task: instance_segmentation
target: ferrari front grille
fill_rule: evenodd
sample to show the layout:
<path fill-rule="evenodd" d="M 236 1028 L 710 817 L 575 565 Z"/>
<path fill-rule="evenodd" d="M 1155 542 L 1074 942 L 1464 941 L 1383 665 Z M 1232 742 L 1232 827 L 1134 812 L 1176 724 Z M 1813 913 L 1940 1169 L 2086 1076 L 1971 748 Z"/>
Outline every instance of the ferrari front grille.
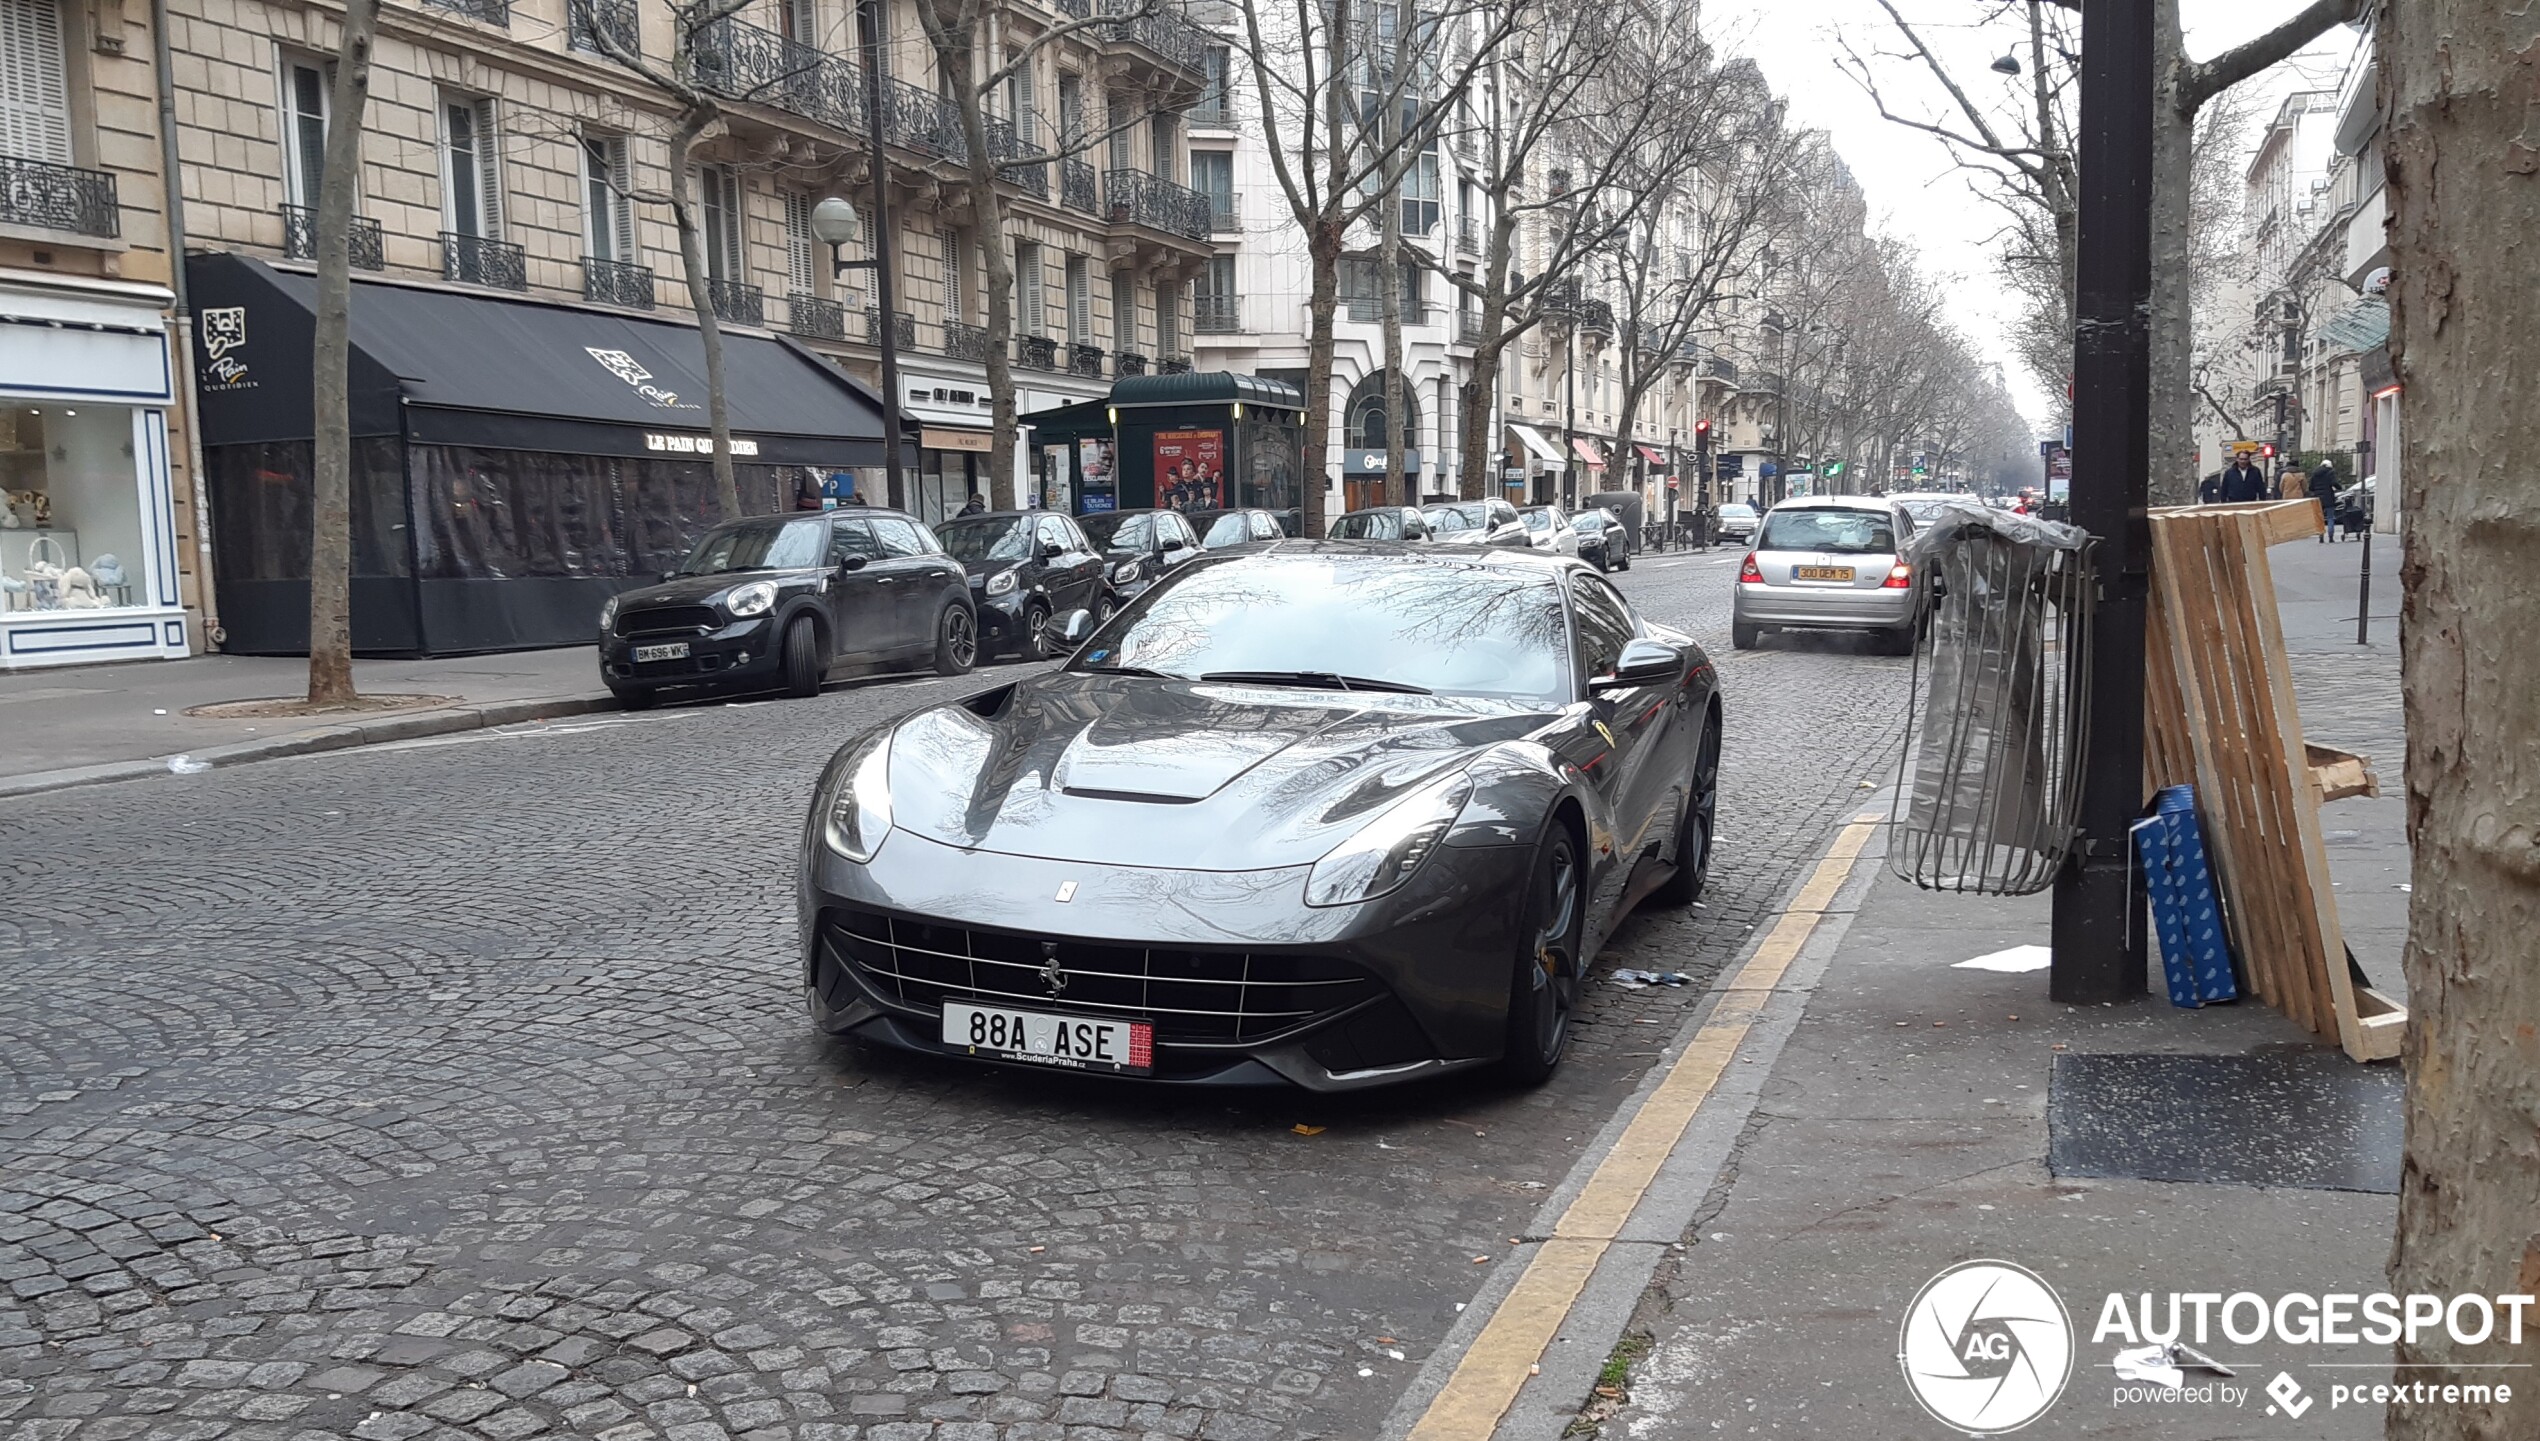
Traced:
<path fill-rule="evenodd" d="M 1205 948 L 1147 947 L 971 928 L 864 910 L 829 911 L 822 926 L 828 947 L 875 993 L 924 1012 L 938 1012 L 946 999 L 1013 1005 L 1025 1009 L 1149 1020 L 1159 1044 L 1238 1045 L 1263 1041 L 1356 1006 L 1378 992 L 1373 978 L 1348 961 L 1322 956 Z"/>

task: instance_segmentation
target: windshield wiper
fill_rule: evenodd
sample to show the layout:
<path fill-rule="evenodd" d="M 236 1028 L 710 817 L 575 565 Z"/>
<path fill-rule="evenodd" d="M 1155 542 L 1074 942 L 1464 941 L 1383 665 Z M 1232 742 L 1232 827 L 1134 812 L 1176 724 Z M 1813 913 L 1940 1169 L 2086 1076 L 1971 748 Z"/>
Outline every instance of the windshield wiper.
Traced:
<path fill-rule="evenodd" d="M 1225 671 L 1205 673 L 1198 677 L 1201 681 L 1240 682 L 1280 685 L 1296 685 L 1352 691 L 1372 691 L 1424 695 L 1433 694 L 1429 689 L 1406 683 L 1326 672 L 1300 671 Z"/>
<path fill-rule="evenodd" d="M 1080 672 L 1166 679 L 1185 679 L 1189 678 L 1177 674 L 1140 666 L 1087 664 L 1074 668 Z"/>

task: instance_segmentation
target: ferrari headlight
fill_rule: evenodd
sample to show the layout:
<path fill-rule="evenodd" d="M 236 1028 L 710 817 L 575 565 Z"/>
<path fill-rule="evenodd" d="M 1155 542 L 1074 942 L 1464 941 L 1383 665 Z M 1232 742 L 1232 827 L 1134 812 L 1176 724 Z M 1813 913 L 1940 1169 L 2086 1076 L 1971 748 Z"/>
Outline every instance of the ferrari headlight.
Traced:
<path fill-rule="evenodd" d="M 984 588 L 985 594 L 992 597 L 1007 594 L 1015 589 L 1017 582 L 1017 572 L 1010 569 L 996 574 L 988 579 Z"/>
<path fill-rule="evenodd" d="M 840 856 L 860 864 L 869 861 L 890 832 L 892 812 L 888 773 L 890 750 L 888 733 L 864 741 L 837 770 L 831 790 L 822 803 L 822 825 L 825 844 Z"/>
<path fill-rule="evenodd" d="M 1461 772 L 1423 787 L 1381 811 L 1356 834 L 1319 860 L 1308 875 L 1305 900 L 1309 906 L 1324 907 L 1356 903 L 1386 894 L 1405 883 L 1440 842 L 1461 813 L 1474 788 L 1469 778 Z"/>
<path fill-rule="evenodd" d="M 767 613 L 774 604 L 777 594 L 777 586 L 771 581 L 756 581 L 734 588 L 725 598 L 726 609 L 736 618 L 747 618 Z"/>
<path fill-rule="evenodd" d="M 1110 574 L 1111 581 L 1116 584 L 1125 584 L 1135 581 L 1138 577 L 1138 562 L 1134 559 L 1119 561 L 1112 568 Z"/>
<path fill-rule="evenodd" d="M 599 615 L 598 628 L 606 632 L 612 626 L 619 607 L 619 597 L 611 596 L 604 604 Z"/>

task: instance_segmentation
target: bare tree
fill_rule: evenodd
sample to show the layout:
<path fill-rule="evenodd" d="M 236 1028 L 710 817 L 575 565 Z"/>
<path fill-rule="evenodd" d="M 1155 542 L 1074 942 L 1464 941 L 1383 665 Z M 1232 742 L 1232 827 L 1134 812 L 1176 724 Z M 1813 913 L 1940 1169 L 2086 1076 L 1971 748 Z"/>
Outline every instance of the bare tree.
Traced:
<path fill-rule="evenodd" d="M 2402 636 L 2412 890 L 2405 965 L 2411 1014 L 2406 1043 L 2405 1155 L 2389 1276 L 2400 1295 L 2529 1294 L 2540 1289 L 2540 1166 L 2532 1163 L 2534 1095 L 2540 1095 L 2540 958 L 2531 941 L 2540 913 L 2540 748 L 2534 745 L 2532 696 L 2540 693 L 2531 584 L 2510 563 L 2540 534 L 2540 476 L 2519 460 L 2540 446 L 2540 413 L 2511 397 L 2540 355 L 2540 287 L 2534 287 L 2526 240 L 2540 225 L 2529 131 L 2531 15 L 2487 0 L 2414 0 L 2381 8 L 2378 43 L 2394 262 L 2392 352 L 2405 406 L 2398 469 L 2406 518 Z M 2483 1441 L 2540 1435 L 2540 1387 L 2518 1385 L 2431 1404 L 2393 1398 L 2385 1424 L 2394 1441 Z M 2441 1326 L 2417 1332 L 2397 1347 L 2397 1362 L 2423 1375 L 2502 1376 L 2510 1371 L 2453 1369 L 2526 1360 L 2500 1325 L 2467 1344 Z"/>
<path fill-rule="evenodd" d="M 1401 175 L 1444 130 L 1479 68 L 1497 51 L 1538 0 L 1447 0 L 1239 0 L 1253 89 L 1273 176 L 1302 236 L 1309 266 L 1308 357 L 1303 423 L 1309 461 L 1301 488 L 1302 530 L 1320 536 L 1324 526 L 1335 331 L 1342 262 L 1351 249 L 1352 230 L 1382 206 L 1398 203 Z M 1396 274 L 1378 280 L 1389 289 L 1399 283 Z"/>
<path fill-rule="evenodd" d="M 377 0 L 345 0 L 319 191 L 315 241 L 317 266 L 312 367 L 313 445 L 308 706 L 335 707 L 355 703 L 350 631 L 351 451 L 349 380 L 350 236 L 354 202 L 360 186 L 360 141 L 369 92 L 370 67 L 377 26 Z"/>

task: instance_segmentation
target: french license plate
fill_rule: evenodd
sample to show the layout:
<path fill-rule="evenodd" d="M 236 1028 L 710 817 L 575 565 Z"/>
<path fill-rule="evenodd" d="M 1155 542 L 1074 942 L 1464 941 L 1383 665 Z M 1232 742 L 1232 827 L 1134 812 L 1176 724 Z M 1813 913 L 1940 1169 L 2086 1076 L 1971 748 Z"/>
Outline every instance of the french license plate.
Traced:
<path fill-rule="evenodd" d="M 1793 571 L 1794 580 L 1852 582 L 1855 578 L 1855 568 L 1847 566 L 1794 566 Z"/>
<path fill-rule="evenodd" d="M 1153 1067 L 1152 1025 L 1148 1023 L 1065 1016 L 948 1001 L 943 1006 L 941 1039 L 946 1045 L 1006 1059 L 1105 1072 L 1149 1074 Z"/>
<path fill-rule="evenodd" d="M 680 641 L 636 646 L 633 650 L 633 658 L 637 663 L 684 659 L 690 655 L 690 642 Z"/>

